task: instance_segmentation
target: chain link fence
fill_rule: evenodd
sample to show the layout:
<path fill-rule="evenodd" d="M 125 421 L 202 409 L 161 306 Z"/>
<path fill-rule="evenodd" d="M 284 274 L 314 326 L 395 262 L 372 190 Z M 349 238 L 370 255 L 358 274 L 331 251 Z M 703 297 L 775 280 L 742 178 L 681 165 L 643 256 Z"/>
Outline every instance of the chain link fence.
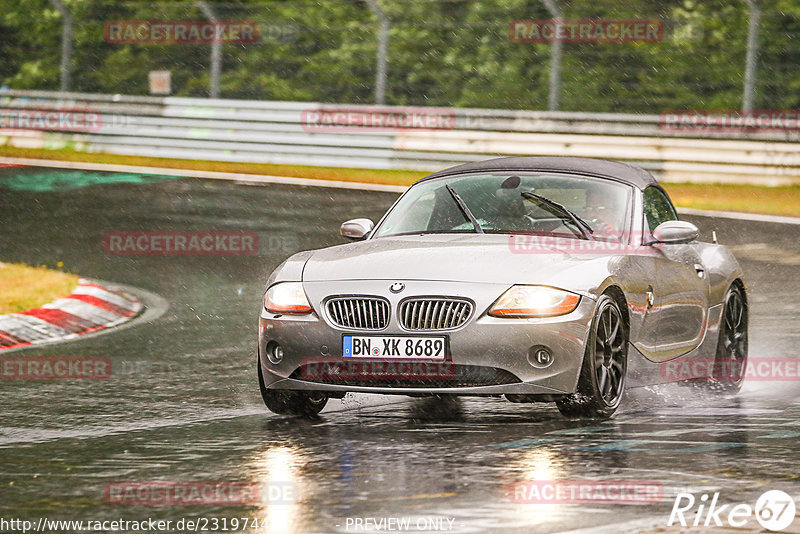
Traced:
<path fill-rule="evenodd" d="M 658 113 L 672 110 L 800 109 L 800 5 L 794 0 L 688 0 L 612 2 L 604 0 L 509 0 L 497 3 L 478 0 L 333 0 L 220 3 L 208 2 L 118 2 L 87 0 L 0 0 L 0 84 L 11 89 L 42 89 L 111 94 L 151 95 L 151 72 L 161 77 L 160 90 L 179 96 L 342 103 L 603 112 Z M 657 39 L 615 38 L 611 30 L 642 22 L 659 26 Z M 256 32 L 249 39 L 242 32 L 243 24 Z M 581 36 L 580 24 L 591 25 Z"/>

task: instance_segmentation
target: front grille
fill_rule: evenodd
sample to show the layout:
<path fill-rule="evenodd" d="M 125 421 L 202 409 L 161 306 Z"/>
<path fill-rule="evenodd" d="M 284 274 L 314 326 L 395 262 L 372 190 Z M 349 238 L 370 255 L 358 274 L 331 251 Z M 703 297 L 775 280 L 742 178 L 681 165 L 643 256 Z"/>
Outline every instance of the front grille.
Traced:
<path fill-rule="evenodd" d="M 449 362 L 353 361 L 346 361 L 335 360 L 305 364 L 296 369 L 289 378 L 314 383 L 347 386 L 415 388 L 452 388 L 502 385 L 520 383 L 520 379 L 508 371 L 493 367 L 471 365 L 453 364 Z"/>
<path fill-rule="evenodd" d="M 343 328 L 365 330 L 381 330 L 387 327 L 389 321 L 390 309 L 389 303 L 384 299 L 376 297 L 339 297 L 330 299 L 327 303 L 327 311 L 329 319 L 336 325 Z"/>
<path fill-rule="evenodd" d="M 399 314 L 401 325 L 408 330 L 442 330 L 456 328 L 466 323 L 473 311 L 473 306 L 471 302 L 462 299 L 427 297 L 423 298 L 413 298 L 406 300 L 401 304 Z"/>

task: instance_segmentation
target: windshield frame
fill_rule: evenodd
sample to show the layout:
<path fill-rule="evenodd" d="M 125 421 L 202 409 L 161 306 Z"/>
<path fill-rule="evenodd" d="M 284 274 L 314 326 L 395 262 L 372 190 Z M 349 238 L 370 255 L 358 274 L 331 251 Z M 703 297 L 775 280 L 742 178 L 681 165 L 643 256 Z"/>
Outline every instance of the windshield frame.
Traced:
<path fill-rule="evenodd" d="M 424 178 L 411 185 L 406 191 L 401 194 L 379 220 L 368 236 L 367 240 L 408 236 L 435 235 L 462 235 L 469 234 L 478 236 L 487 235 L 522 235 L 528 232 L 514 231 L 507 231 L 485 230 L 483 234 L 476 233 L 474 229 L 443 231 L 423 231 L 405 232 L 380 236 L 380 231 L 386 220 L 395 209 L 404 197 L 416 187 L 425 184 L 473 176 L 503 176 L 511 174 L 524 175 L 552 176 L 578 178 L 598 182 L 613 182 L 625 187 L 628 193 L 626 204 L 627 212 L 623 218 L 625 226 L 621 233 L 622 237 L 621 241 L 629 245 L 634 222 L 634 200 L 637 188 L 628 182 L 611 176 L 565 171 L 559 171 L 535 169 L 527 170 L 511 169 L 507 170 L 494 170 L 490 171 L 482 170 L 455 173 L 433 178 Z M 581 239 L 577 236 L 569 236 L 564 233 L 563 237 L 570 239 Z"/>

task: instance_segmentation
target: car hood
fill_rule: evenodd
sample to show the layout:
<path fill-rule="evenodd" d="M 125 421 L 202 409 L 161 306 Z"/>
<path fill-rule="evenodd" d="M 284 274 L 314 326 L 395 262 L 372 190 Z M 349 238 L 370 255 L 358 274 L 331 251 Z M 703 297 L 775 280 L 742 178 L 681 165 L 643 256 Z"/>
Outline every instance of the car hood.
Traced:
<path fill-rule="evenodd" d="M 551 283 L 564 278 L 575 268 L 583 269 L 590 262 L 606 262 L 597 255 L 574 255 L 555 248 L 539 247 L 526 253 L 515 251 L 510 243 L 510 236 L 494 234 L 430 234 L 375 239 L 318 250 L 311 254 L 305 266 L 302 279 L 306 281 L 355 280 L 414 280 L 459 281 L 477 283 Z M 600 276 L 606 270 L 589 268 Z"/>

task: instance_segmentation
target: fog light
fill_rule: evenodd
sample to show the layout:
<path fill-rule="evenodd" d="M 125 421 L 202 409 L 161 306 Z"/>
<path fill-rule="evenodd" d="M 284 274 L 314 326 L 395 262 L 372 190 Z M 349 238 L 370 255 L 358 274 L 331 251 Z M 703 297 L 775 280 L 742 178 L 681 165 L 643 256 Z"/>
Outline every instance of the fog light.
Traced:
<path fill-rule="evenodd" d="M 543 369 L 548 367 L 553 364 L 554 359 L 553 355 L 547 347 L 539 345 L 530 348 L 527 357 L 529 364 L 536 368 Z"/>
<path fill-rule="evenodd" d="M 272 341 L 268 343 L 266 348 L 266 352 L 268 360 L 273 364 L 279 364 L 283 360 L 284 356 L 284 349 L 277 343 Z"/>

